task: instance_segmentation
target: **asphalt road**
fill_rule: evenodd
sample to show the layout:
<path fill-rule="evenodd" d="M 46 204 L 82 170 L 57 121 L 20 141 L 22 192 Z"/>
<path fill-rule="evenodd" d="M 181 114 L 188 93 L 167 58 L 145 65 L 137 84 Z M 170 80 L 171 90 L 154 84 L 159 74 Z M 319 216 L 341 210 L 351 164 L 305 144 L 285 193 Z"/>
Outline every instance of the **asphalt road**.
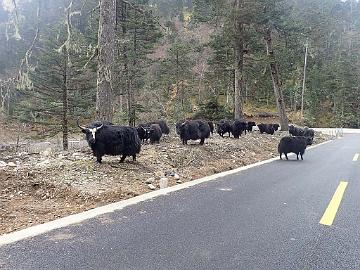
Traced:
<path fill-rule="evenodd" d="M 0 247 L 0 268 L 21 270 L 62 269 L 108 269 L 165 270 L 180 269 L 203 270 L 266 269 L 360 269 L 360 213 L 359 209 L 360 189 L 360 160 L 353 161 L 354 154 L 360 153 L 360 135 L 347 135 L 343 138 L 307 151 L 303 161 L 276 161 L 235 174 L 162 196 L 78 224 L 53 231 L 36 237 Z M 319 223 L 341 180 L 348 183 L 331 226 L 326 226 Z"/>

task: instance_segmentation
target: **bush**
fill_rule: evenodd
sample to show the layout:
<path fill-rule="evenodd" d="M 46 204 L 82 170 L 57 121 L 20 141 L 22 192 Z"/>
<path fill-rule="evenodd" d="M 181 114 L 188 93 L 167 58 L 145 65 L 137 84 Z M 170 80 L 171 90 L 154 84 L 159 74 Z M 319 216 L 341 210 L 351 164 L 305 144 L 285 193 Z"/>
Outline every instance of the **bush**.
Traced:
<path fill-rule="evenodd" d="M 233 118 L 233 114 L 230 109 L 225 106 L 220 105 L 217 99 L 216 98 L 212 98 L 199 106 L 199 111 L 195 113 L 192 117 L 194 119 L 200 119 L 200 118 L 209 120 L 213 121 L 217 121 L 219 120 L 228 118 L 231 119 Z"/>

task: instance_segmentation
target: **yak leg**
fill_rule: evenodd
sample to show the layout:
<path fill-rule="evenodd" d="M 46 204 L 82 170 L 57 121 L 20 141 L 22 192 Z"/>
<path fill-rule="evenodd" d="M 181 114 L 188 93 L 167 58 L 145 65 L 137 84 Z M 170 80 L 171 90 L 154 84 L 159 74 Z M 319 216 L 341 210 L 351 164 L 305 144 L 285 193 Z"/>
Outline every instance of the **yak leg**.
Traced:
<path fill-rule="evenodd" d="M 103 153 L 102 153 L 98 151 L 94 151 L 93 153 L 96 158 L 98 163 L 101 163 L 102 161 L 102 159 Z"/>
<path fill-rule="evenodd" d="M 287 161 L 288 159 L 287 153 L 286 152 L 285 155 Z"/>
<path fill-rule="evenodd" d="M 282 153 L 280 153 L 280 158 L 282 161 Z"/>
<path fill-rule="evenodd" d="M 203 145 L 205 140 L 205 138 L 202 138 L 200 141 L 200 145 Z"/>
<path fill-rule="evenodd" d="M 133 160 L 135 163 L 136 159 L 136 155 L 131 156 L 133 157 Z"/>
<path fill-rule="evenodd" d="M 299 153 L 295 154 L 297 155 L 297 160 L 299 160 L 299 156 L 298 158 Z"/>
<path fill-rule="evenodd" d="M 122 155 L 121 160 L 120 158 L 120 163 L 123 163 L 126 157 L 126 155 Z"/>
<path fill-rule="evenodd" d="M 303 156 L 304 152 L 300 152 L 301 160 L 303 160 Z"/>

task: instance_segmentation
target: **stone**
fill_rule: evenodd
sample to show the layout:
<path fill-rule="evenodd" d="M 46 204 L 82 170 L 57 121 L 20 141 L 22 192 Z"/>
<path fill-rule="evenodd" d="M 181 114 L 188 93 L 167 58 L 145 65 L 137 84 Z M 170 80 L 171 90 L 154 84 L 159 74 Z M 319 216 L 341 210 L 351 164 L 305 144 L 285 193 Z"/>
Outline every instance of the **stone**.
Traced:
<path fill-rule="evenodd" d="M 174 178 L 175 180 L 179 180 L 180 178 L 180 176 L 179 175 L 175 173 Z"/>
<path fill-rule="evenodd" d="M 181 180 L 177 180 L 176 182 L 177 184 L 181 184 L 183 182 Z"/>
<path fill-rule="evenodd" d="M 36 167 L 42 167 L 47 165 L 51 163 L 50 162 L 49 160 L 45 160 L 41 162 L 36 164 Z"/>
<path fill-rule="evenodd" d="M 159 182 L 160 189 L 167 188 L 168 186 L 168 178 L 163 177 L 163 178 L 160 179 Z"/>
<path fill-rule="evenodd" d="M 148 184 L 149 189 L 154 190 L 157 188 L 152 184 Z"/>
<path fill-rule="evenodd" d="M 173 177 L 176 173 L 172 171 L 166 171 L 165 174 L 165 176 L 172 176 Z"/>
<path fill-rule="evenodd" d="M 7 165 L 11 167 L 16 167 L 17 165 L 13 162 L 9 162 Z"/>
<path fill-rule="evenodd" d="M 51 155 L 52 153 L 52 149 L 51 148 L 47 148 L 39 154 L 43 157 L 47 157 Z"/>
<path fill-rule="evenodd" d="M 153 177 L 149 178 L 144 182 L 147 184 L 152 184 L 155 180 L 155 178 Z"/>

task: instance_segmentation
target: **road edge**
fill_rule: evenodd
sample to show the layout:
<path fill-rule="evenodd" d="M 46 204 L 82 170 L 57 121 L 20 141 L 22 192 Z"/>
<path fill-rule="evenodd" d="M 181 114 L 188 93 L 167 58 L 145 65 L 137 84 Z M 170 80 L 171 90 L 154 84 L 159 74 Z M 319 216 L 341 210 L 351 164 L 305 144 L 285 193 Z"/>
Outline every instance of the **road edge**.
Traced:
<path fill-rule="evenodd" d="M 242 167 L 208 176 L 181 184 L 158 190 L 150 192 L 128 199 L 106 205 L 68 216 L 44 223 L 6 234 L 0 235 L 0 246 L 2 246 L 39 235 L 49 232 L 53 230 L 76 224 L 95 217 L 122 209 L 128 206 L 152 199 L 162 195 L 166 195 L 170 193 L 191 187 L 206 182 L 212 181 L 226 176 L 231 175 L 278 160 L 280 158 L 278 157 L 273 158 L 261 161 Z M 309 150 L 323 145 L 335 140 L 329 140 L 319 144 L 311 146 L 307 148 Z"/>

